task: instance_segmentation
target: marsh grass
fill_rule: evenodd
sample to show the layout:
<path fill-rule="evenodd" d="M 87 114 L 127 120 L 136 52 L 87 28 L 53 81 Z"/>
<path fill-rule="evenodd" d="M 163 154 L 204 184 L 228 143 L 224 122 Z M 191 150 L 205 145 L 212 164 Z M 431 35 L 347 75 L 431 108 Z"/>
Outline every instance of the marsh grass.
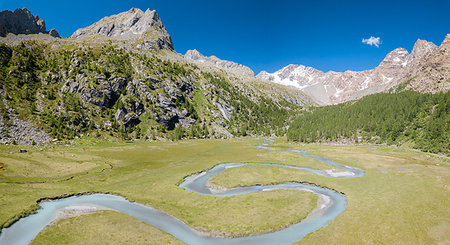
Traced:
<path fill-rule="evenodd" d="M 154 227 L 124 214 L 112 211 L 102 211 L 98 212 L 59 220 L 41 232 L 31 243 L 32 245 L 57 244 L 71 244 L 75 245 L 96 244 L 183 244 L 172 236 Z"/>
<path fill-rule="evenodd" d="M 275 148 L 281 145 L 286 149 L 296 149 L 301 148 L 307 150 L 309 154 L 325 156 L 339 163 L 358 167 L 366 170 L 366 174 L 361 178 L 338 179 L 330 179 L 314 175 L 297 170 L 290 170 L 268 166 L 250 166 L 228 169 L 222 174 L 212 179 L 211 183 L 229 187 L 259 184 L 279 183 L 300 179 L 329 187 L 344 192 L 348 200 L 347 209 L 325 227 L 306 236 L 299 244 L 444 244 L 448 244 L 450 239 L 450 215 L 449 211 L 450 195 L 450 175 L 448 158 L 442 156 L 426 154 L 412 149 L 385 146 L 363 145 L 298 145 L 276 142 Z"/>
<path fill-rule="evenodd" d="M 202 196 L 184 190 L 176 185 L 187 175 L 208 169 L 220 163 L 255 162 L 277 163 L 326 169 L 326 165 L 291 152 L 278 152 L 256 149 L 261 140 L 249 138 L 224 140 L 190 140 L 175 142 L 136 142 L 130 144 L 119 142 L 81 144 L 70 146 L 54 146 L 46 148 L 42 154 L 33 154 L 38 148 L 30 148 L 30 154 L 20 155 L 16 146 L 0 146 L 0 161 L 5 164 L 5 171 L 0 172 L 0 224 L 6 224 L 22 213 L 28 213 L 36 207 L 35 202 L 40 198 L 87 191 L 102 192 L 111 192 L 159 209 L 172 215 L 195 228 L 223 235 L 239 235 L 264 232 L 279 229 L 290 223 L 301 220 L 315 205 L 316 197 L 297 191 L 284 191 L 262 192 L 227 198 Z M 327 157 L 337 162 L 367 170 L 365 176 L 359 178 L 331 179 L 311 174 L 303 171 L 266 166 L 248 166 L 229 169 L 212 180 L 214 184 L 229 186 L 277 183 L 289 181 L 306 181 L 329 187 L 345 193 L 348 200 L 347 209 L 325 227 L 306 236 L 301 242 L 307 244 L 427 244 L 448 243 L 450 235 L 449 221 L 450 177 L 448 158 L 423 153 L 403 148 L 367 145 L 349 145 L 345 146 L 285 144 L 282 139 L 276 139 L 274 147 L 307 150 L 309 154 Z M 77 164 L 78 157 L 94 164 L 85 169 L 74 168 L 69 164 Z M 67 160 L 67 172 L 61 171 L 58 161 L 48 161 L 48 156 L 56 156 L 61 161 Z M 33 175 L 31 170 L 37 166 L 47 169 L 43 176 Z M 62 176 L 73 176 L 71 180 L 56 182 Z M 110 164 L 114 165 L 112 169 L 100 171 Z M 20 160 L 21 168 L 14 167 L 15 162 Z M 296 204 L 306 205 L 299 209 Z M 38 180 L 42 183 L 31 183 Z M 57 227 L 53 232 L 59 232 Z"/>
<path fill-rule="evenodd" d="M 267 232 L 280 229 L 303 219 L 316 205 L 317 197 L 309 193 L 284 191 L 257 193 L 235 197 L 208 197 L 189 192 L 176 185 L 189 174 L 207 169 L 224 162 L 239 162 L 268 161 L 274 160 L 271 155 L 254 147 L 259 141 L 249 138 L 230 140 L 198 140 L 158 143 L 138 142 L 130 144 L 120 142 L 85 145 L 50 147 L 42 152 L 30 147 L 28 154 L 15 153 L 16 149 L 3 150 L 0 154 L 0 159 L 5 159 L 6 167 L 12 171 L 2 172 L 3 181 L 0 185 L 0 222 L 6 225 L 18 218 L 17 214 L 27 214 L 36 208 L 36 200 L 43 197 L 54 197 L 66 193 L 91 192 L 113 192 L 134 201 L 161 209 L 197 229 L 224 236 L 239 236 Z M 85 168 L 79 167 L 80 162 L 93 163 Z M 45 171 L 41 176 L 33 172 Z M 236 219 L 244 221 L 236 225 Z M 73 177 L 67 180 L 60 177 Z M 109 169 L 109 162 L 114 166 Z"/>

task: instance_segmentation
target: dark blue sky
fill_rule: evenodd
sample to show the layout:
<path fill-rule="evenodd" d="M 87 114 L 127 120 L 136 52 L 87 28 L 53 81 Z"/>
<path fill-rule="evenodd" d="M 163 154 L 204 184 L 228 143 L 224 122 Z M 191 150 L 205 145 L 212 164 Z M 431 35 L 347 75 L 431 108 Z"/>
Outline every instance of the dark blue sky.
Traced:
<path fill-rule="evenodd" d="M 129 10 L 131 7 L 156 9 L 173 39 L 175 48 L 180 53 L 184 53 L 189 49 L 196 49 L 205 55 L 215 55 L 222 59 L 231 60 L 249 66 L 257 73 L 262 70 L 272 72 L 290 64 L 302 64 L 326 71 L 364 70 L 374 68 L 389 51 L 402 46 L 410 51 L 418 38 L 427 40 L 439 45 L 450 31 L 450 0 L 368 1 L 340 1 L 238 0 L 221 1 L 217 0 L 128 0 L 110 0 L 106 1 L 86 0 L 67 1 L 61 0 L 0 0 L 0 10 L 27 7 L 35 15 L 39 15 L 47 23 L 47 29 L 56 28 L 63 37 L 70 36 L 76 29 L 87 26 L 106 16 Z M 380 37 L 382 42 L 379 48 L 362 43 L 362 38 Z"/>

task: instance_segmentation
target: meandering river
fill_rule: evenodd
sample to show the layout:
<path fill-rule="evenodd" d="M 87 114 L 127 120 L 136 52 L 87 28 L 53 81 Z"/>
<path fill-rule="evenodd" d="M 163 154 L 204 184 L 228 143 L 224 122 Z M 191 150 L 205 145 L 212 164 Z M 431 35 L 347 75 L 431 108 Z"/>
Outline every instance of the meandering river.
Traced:
<path fill-rule="evenodd" d="M 261 191 L 285 189 L 292 189 L 302 191 L 310 191 L 318 195 L 321 200 L 320 205 L 314 209 L 310 215 L 305 219 L 284 229 L 266 234 L 234 238 L 222 238 L 209 236 L 194 230 L 174 217 L 151 207 L 129 201 L 122 197 L 108 194 L 95 194 L 69 197 L 53 201 L 48 201 L 40 203 L 41 208 L 36 213 L 21 219 L 8 228 L 4 228 L 0 234 L 0 244 L 16 245 L 29 244 L 37 235 L 43 229 L 53 221 L 59 210 L 74 206 L 95 205 L 127 214 L 156 227 L 172 235 L 181 241 L 188 244 L 256 244 L 260 245 L 267 244 L 289 244 L 301 240 L 305 235 L 325 226 L 337 216 L 345 210 L 347 202 L 344 195 L 328 188 L 293 182 L 274 185 L 239 187 L 228 189 L 213 189 L 207 186 L 208 179 L 223 172 L 228 168 L 249 165 L 265 165 L 304 170 L 323 176 L 333 178 L 346 178 L 363 176 L 365 171 L 339 164 L 327 158 L 309 155 L 304 151 L 272 148 L 267 146 L 271 144 L 267 139 L 258 148 L 265 150 L 289 151 L 298 153 L 304 156 L 312 158 L 330 165 L 341 170 L 337 172 L 329 170 L 320 170 L 308 168 L 266 163 L 231 163 L 219 164 L 211 169 L 185 178 L 180 187 L 201 195 L 214 196 L 232 196 Z"/>

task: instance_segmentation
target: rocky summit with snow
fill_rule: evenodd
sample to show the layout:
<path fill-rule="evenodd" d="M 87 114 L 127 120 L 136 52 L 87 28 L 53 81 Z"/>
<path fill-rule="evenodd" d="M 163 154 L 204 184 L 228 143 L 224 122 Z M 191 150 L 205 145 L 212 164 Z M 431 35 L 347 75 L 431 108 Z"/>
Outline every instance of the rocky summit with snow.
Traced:
<path fill-rule="evenodd" d="M 314 68 L 301 65 L 289 65 L 273 73 L 263 71 L 258 74 L 257 78 L 288 86 L 299 89 L 308 95 L 320 105 L 336 104 L 351 100 L 357 99 L 369 94 L 385 91 L 400 85 L 404 88 L 424 92 L 429 92 L 448 91 L 450 87 L 448 80 L 450 77 L 449 35 L 448 34 L 443 43 L 438 48 L 434 43 L 423 40 L 417 40 L 411 53 L 403 48 L 398 48 L 390 52 L 376 68 L 370 70 L 337 72 L 331 71 L 325 73 Z"/>

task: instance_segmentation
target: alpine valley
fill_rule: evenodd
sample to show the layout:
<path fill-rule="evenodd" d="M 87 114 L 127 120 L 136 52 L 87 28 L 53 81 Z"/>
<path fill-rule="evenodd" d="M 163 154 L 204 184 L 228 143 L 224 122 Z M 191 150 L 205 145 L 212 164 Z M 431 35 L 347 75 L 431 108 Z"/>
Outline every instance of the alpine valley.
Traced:
<path fill-rule="evenodd" d="M 201 47 L 193 47 L 184 54 L 177 53 L 177 40 L 173 40 L 157 12 L 135 8 L 101 19 L 63 39 L 55 28 L 48 31 L 44 20 L 24 8 L 0 12 L 0 244 L 255 244 L 448 244 L 450 239 L 450 170 L 450 34 L 445 33 L 439 46 L 424 40 L 417 40 L 411 52 L 400 47 L 389 53 L 376 68 L 364 71 L 326 72 L 302 65 L 291 64 L 273 73 L 261 72 L 257 75 L 247 66 L 200 53 Z"/>

